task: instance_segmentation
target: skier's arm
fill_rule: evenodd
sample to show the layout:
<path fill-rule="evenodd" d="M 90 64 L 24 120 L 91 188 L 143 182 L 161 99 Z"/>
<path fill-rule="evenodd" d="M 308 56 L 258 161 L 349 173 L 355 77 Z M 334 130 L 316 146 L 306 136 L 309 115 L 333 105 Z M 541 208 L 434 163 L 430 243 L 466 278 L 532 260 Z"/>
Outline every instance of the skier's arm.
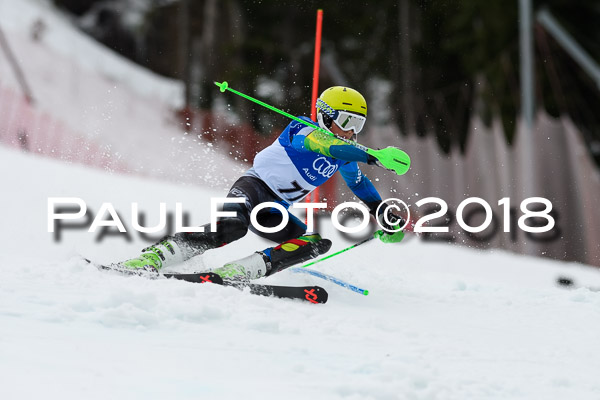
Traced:
<path fill-rule="evenodd" d="M 379 210 L 380 215 L 376 215 L 378 206 L 382 203 L 382 199 L 372 183 L 360 170 L 356 162 L 353 162 L 342 165 L 339 170 L 346 183 L 353 193 L 367 205 L 371 214 L 380 221 L 380 224 L 384 229 L 377 231 L 375 236 L 385 243 L 396 243 L 401 242 L 404 236 L 404 232 L 396 230 L 397 226 L 404 225 L 404 220 L 392 211 Z M 387 220 L 383 218 L 385 212 L 387 215 Z"/>
<path fill-rule="evenodd" d="M 374 217 L 377 208 L 382 201 L 381 197 L 369 178 L 365 176 L 359 168 L 356 162 L 351 162 L 341 166 L 339 171 L 347 185 L 358 198 L 366 204 L 370 211 Z"/>
<path fill-rule="evenodd" d="M 292 141 L 292 145 L 296 150 L 303 151 L 312 151 L 330 157 L 346 161 L 353 162 L 374 163 L 376 159 L 364 151 L 341 140 L 334 137 L 315 130 L 305 136 L 301 135 L 296 135 Z"/>

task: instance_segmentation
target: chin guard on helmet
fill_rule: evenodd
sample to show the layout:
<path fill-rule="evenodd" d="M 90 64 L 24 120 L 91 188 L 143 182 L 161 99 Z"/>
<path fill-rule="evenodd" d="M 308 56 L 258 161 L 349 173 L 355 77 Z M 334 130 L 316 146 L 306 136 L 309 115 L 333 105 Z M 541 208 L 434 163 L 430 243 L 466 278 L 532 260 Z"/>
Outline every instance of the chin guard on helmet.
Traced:
<path fill-rule="evenodd" d="M 317 115 L 317 119 L 320 127 L 327 130 L 331 132 L 331 127 L 333 122 L 333 118 L 327 114 L 324 113 L 318 110 Z"/>

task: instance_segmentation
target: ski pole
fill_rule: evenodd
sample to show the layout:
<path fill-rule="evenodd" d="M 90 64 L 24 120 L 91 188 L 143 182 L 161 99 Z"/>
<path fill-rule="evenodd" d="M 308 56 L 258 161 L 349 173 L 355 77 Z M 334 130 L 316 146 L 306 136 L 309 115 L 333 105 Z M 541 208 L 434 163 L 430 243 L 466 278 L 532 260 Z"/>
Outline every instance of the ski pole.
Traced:
<path fill-rule="evenodd" d="M 309 126 L 320 132 L 336 138 L 356 147 L 376 158 L 383 167 L 389 170 L 393 171 L 399 175 L 406 173 L 410 167 L 410 158 L 406 152 L 394 147 L 388 147 L 384 149 L 374 150 L 350 140 L 337 136 L 315 124 L 301 119 L 293 115 L 272 106 L 260 100 L 254 98 L 229 87 L 227 81 L 223 81 L 222 83 L 214 82 L 219 88 L 221 92 L 229 91 L 235 94 L 253 102 L 287 117 L 302 124 Z"/>
<path fill-rule="evenodd" d="M 298 268 L 305 268 L 307 267 L 328 259 L 359 246 L 366 243 L 375 238 L 375 235 L 372 236 L 352 245 L 335 253 L 326 256 L 313 261 L 303 265 Z"/>
<path fill-rule="evenodd" d="M 314 270 L 306 268 L 297 267 L 289 269 L 291 272 L 298 273 L 303 273 L 315 276 L 326 280 L 348 289 L 354 292 L 365 295 L 365 296 L 369 294 L 368 290 L 357 287 L 333 276 Z"/>
<path fill-rule="evenodd" d="M 369 291 L 364 289 L 359 288 L 332 276 L 313 270 L 304 268 L 315 264 L 333 257 L 340 254 L 357 247 L 370 241 L 376 237 L 374 233 L 373 235 L 363 240 L 352 245 L 337 252 L 310 262 L 299 267 L 296 267 L 290 270 L 297 273 L 307 273 L 321 278 L 327 280 L 356 292 L 364 295 L 368 295 Z"/>

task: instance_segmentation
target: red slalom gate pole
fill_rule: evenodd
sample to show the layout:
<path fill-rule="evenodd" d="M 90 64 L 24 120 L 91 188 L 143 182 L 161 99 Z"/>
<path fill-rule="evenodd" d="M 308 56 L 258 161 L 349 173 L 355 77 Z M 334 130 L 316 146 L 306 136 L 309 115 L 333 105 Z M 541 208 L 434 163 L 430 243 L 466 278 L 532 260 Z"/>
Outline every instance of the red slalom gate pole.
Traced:
<path fill-rule="evenodd" d="M 319 70 L 320 64 L 321 42 L 322 29 L 323 10 L 318 8 L 317 13 L 316 29 L 315 44 L 315 49 L 313 73 L 312 95 L 311 106 L 311 118 L 313 121 L 317 121 L 316 114 L 316 103 L 318 95 Z M 310 202 L 319 202 L 319 188 L 317 187 L 306 201 Z M 305 223 L 307 223 L 307 217 L 305 217 Z"/>
<path fill-rule="evenodd" d="M 320 60 L 321 40 L 322 28 L 323 10 L 319 9 L 317 12 L 317 21 L 316 28 L 315 49 L 314 61 L 313 76 L 312 97 L 311 106 L 311 119 L 316 122 L 316 102 L 318 95 L 318 88 L 319 74 Z"/>

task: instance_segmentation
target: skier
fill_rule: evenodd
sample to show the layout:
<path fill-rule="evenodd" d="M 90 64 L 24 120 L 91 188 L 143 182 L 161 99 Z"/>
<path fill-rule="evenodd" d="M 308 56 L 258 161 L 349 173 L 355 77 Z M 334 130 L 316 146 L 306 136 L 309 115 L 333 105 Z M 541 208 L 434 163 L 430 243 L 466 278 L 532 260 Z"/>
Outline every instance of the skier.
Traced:
<path fill-rule="evenodd" d="M 382 200 L 372 183 L 359 169 L 357 162 L 379 165 L 377 159 L 355 146 L 296 121 L 292 121 L 275 141 L 257 154 L 252 167 L 232 185 L 227 196 L 245 199 L 243 203 L 225 203 L 223 211 L 235 211 L 238 216 L 222 218 L 218 221 L 216 232 L 210 232 L 210 224 L 204 225 L 204 232 L 192 233 L 180 232 L 162 239 L 157 243 L 144 249 L 139 257 L 115 265 L 127 271 L 157 271 L 166 266 L 176 264 L 202 254 L 207 250 L 219 247 L 244 237 L 249 229 L 260 236 L 280 244 L 227 264 L 213 271 L 224 278 L 248 280 L 271 275 L 288 267 L 315 257 L 328 251 L 332 241 L 323 238 L 317 233 L 307 233 L 305 224 L 288 212 L 289 221 L 284 228 L 274 233 L 259 232 L 250 222 L 250 214 L 254 207 L 264 202 L 277 202 L 287 209 L 292 203 L 300 201 L 316 188 L 324 183 L 339 170 L 345 182 L 355 195 L 366 204 L 372 214 L 377 218 L 376 211 Z M 316 106 L 318 125 L 339 137 L 355 141 L 366 121 L 367 105 L 363 96 L 357 91 L 347 87 L 335 86 L 327 89 L 318 98 Z M 277 208 L 265 208 L 258 212 L 257 221 L 264 227 L 274 227 L 280 224 L 283 216 Z M 403 236 L 402 232 L 378 231 L 378 237 L 385 243 L 399 242 Z M 396 221 L 398 225 L 404 222 L 400 217 L 388 214 L 388 221 Z M 307 117 L 299 117 L 308 122 L 315 123 Z"/>

